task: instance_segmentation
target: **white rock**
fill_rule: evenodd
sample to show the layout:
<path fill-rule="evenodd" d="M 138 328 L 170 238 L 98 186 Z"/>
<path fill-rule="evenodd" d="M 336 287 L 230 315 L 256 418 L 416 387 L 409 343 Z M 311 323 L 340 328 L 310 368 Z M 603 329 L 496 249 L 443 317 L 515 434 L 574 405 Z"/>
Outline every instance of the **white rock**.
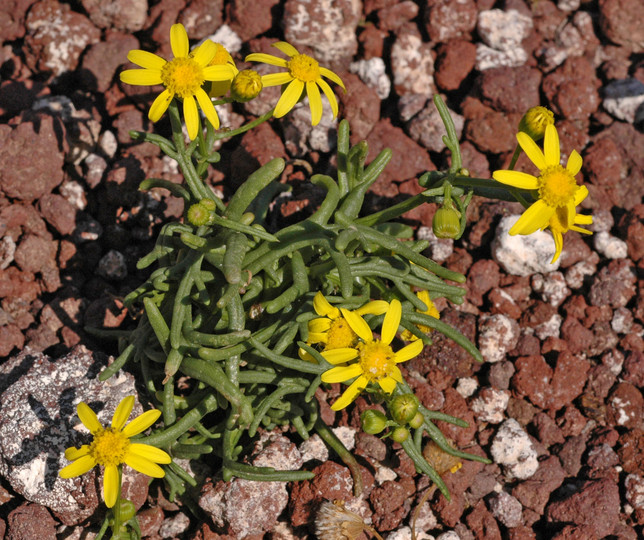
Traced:
<path fill-rule="evenodd" d="M 11 236 L 8 235 L 1 238 L 0 241 L 0 270 L 6 269 L 14 260 L 14 256 L 16 248 L 16 245 L 14 241 Z"/>
<path fill-rule="evenodd" d="M 410 93 L 429 97 L 436 92 L 433 76 L 434 70 L 434 61 L 431 48 L 429 43 L 423 43 L 420 34 L 407 32 L 399 34 L 391 49 L 391 63 L 394 79 L 394 86 L 396 91 L 400 96 Z"/>
<path fill-rule="evenodd" d="M 601 232 L 610 232 L 614 225 L 614 219 L 610 210 L 601 208 L 593 211 L 593 222 L 588 227 L 589 230 L 596 233 Z"/>
<path fill-rule="evenodd" d="M 626 477 L 624 482 L 625 488 L 625 498 L 635 510 L 640 510 L 644 509 L 644 479 L 640 474 L 631 473 Z"/>
<path fill-rule="evenodd" d="M 460 537 L 456 532 L 452 531 L 448 531 L 446 532 L 441 534 L 435 539 L 438 540 L 460 540 Z"/>
<path fill-rule="evenodd" d="M 506 390 L 499 390 L 490 387 L 482 389 L 477 398 L 473 399 L 470 406 L 478 420 L 495 424 L 502 422 L 505 418 L 505 411 L 508 405 L 510 396 L 510 392 Z"/>
<path fill-rule="evenodd" d="M 355 446 L 355 439 L 357 430 L 353 428 L 342 426 L 332 429 L 333 433 L 337 436 L 346 448 L 348 450 L 352 450 Z"/>
<path fill-rule="evenodd" d="M 479 334 L 478 339 L 479 349 L 485 360 L 490 363 L 495 363 L 504 359 L 507 352 L 516 346 L 520 333 L 520 329 L 517 322 L 503 314 L 494 314 L 492 315 L 484 315 L 479 318 L 478 327 Z"/>
<path fill-rule="evenodd" d="M 534 329 L 535 334 L 539 339 L 543 341 L 549 337 L 553 337 L 558 338 L 560 334 L 560 330 L 563 320 L 562 316 L 555 312 L 552 317 L 543 323 L 537 325 Z"/>
<path fill-rule="evenodd" d="M 631 311 L 624 307 L 619 307 L 614 310 L 612 321 L 611 319 L 611 328 L 619 334 L 626 334 L 630 332 L 632 327 L 633 321 L 633 315 Z"/>
<path fill-rule="evenodd" d="M 550 264 L 555 249 L 554 242 L 551 235 L 543 231 L 537 231 L 530 235 L 521 235 L 509 236 L 509 230 L 519 218 L 518 215 L 503 217 L 497 226 L 491 248 L 493 259 L 509 274 L 521 276 L 527 276 L 537 273 L 548 273 L 559 269 L 560 258 L 554 264 Z"/>
<path fill-rule="evenodd" d="M 412 540 L 411 528 L 408 526 L 404 526 L 389 533 L 386 537 L 387 540 Z M 418 527 L 415 532 L 417 540 L 434 540 L 434 537 L 422 531 L 418 531 Z"/>
<path fill-rule="evenodd" d="M 110 158 L 114 157 L 118 148 L 118 141 L 116 137 L 112 131 L 108 130 L 103 131 L 99 137 L 98 146 L 105 155 Z"/>
<path fill-rule="evenodd" d="M 430 251 L 430 257 L 435 261 L 441 263 L 448 259 L 453 253 L 454 240 L 449 238 L 447 239 L 443 239 L 436 237 L 431 227 L 424 226 L 420 226 L 417 231 L 417 238 L 421 240 L 426 240 L 430 243 L 427 249 Z"/>
<path fill-rule="evenodd" d="M 301 454 L 303 462 L 305 463 L 309 461 L 316 460 L 323 462 L 329 458 L 329 453 L 328 448 L 322 439 L 317 434 L 313 434 L 308 440 L 302 442 L 298 448 Z"/>
<path fill-rule="evenodd" d="M 506 51 L 500 51 L 492 48 L 482 43 L 477 43 L 475 66 L 478 71 L 482 71 L 493 68 L 502 67 L 517 67 L 526 63 L 528 56 L 524 49 L 520 47 Z"/>
<path fill-rule="evenodd" d="M 163 538 L 174 538 L 179 537 L 186 532 L 190 525 L 190 519 L 184 512 L 177 512 L 174 516 L 164 519 L 159 529 L 158 535 Z"/>
<path fill-rule="evenodd" d="M 389 96 L 391 89 L 391 82 L 386 73 L 386 67 L 382 58 L 375 57 L 368 60 L 360 60 L 350 64 L 350 72 L 357 74 L 366 85 L 374 90 L 380 99 L 385 99 Z"/>
<path fill-rule="evenodd" d="M 576 11 L 580 6 L 581 0 L 559 0 L 557 3 L 557 7 L 562 11 L 571 12 Z"/>
<path fill-rule="evenodd" d="M 617 119 L 628 122 L 632 124 L 635 119 L 637 109 L 644 101 L 644 83 L 634 78 L 613 81 L 603 88 L 603 92 L 604 98 L 602 104 L 607 111 Z"/>
<path fill-rule="evenodd" d="M 337 118 L 334 118 L 326 97 L 322 95 L 323 110 L 321 119 L 318 125 L 312 127 L 310 108 L 308 98 L 297 104 L 283 120 L 284 128 L 284 140 L 286 148 L 293 156 L 302 156 L 312 149 L 323 152 L 329 152 L 335 148 L 337 140 L 336 136 L 337 130 Z"/>
<path fill-rule="evenodd" d="M 467 398 L 474 394 L 478 387 L 478 383 L 476 379 L 468 377 L 458 379 L 456 390 L 463 398 Z"/>
<path fill-rule="evenodd" d="M 521 42 L 527 37 L 533 26 L 532 18 L 512 9 L 505 11 L 498 9 L 491 9 L 493 10 L 481 11 L 478 16 L 477 31 L 483 42 L 491 48 L 500 51 L 504 51 L 508 52 L 521 47 Z"/>
<path fill-rule="evenodd" d="M 242 46 L 242 39 L 226 24 L 222 24 L 215 33 L 204 39 L 209 39 L 216 43 L 218 43 L 224 47 L 228 52 L 232 54 L 240 51 Z"/>
<path fill-rule="evenodd" d="M 628 255 L 628 246 L 624 241 L 612 235 L 608 232 L 599 232 L 593 236 L 593 244 L 596 250 L 607 258 L 610 259 L 626 258 Z"/>
<path fill-rule="evenodd" d="M 520 501 L 505 491 L 501 491 L 496 497 L 492 497 L 488 502 L 488 505 L 493 516 L 504 525 L 509 528 L 516 527 L 522 523 L 522 510 L 523 508 Z"/>
<path fill-rule="evenodd" d="M 383 466 L 376 462 L 374 465 L 376 470 L 374 477 L 378 485 L 380 485 L 387 481 L 392 481 L 396 479 L 397 475 L 395 471 L 388 467 Z"/>
<path fill-rule="evenodd" d="M 565 278 L 561 272 L 556 271 L 547 275 L 535 274 L 532 278 L 532 287 L 535 292 L 539 293 L 542 299 L 546 302 L 556 307 L 562 304 L 565 299 L 572 293 L 567 286 Z"/>
<path fill-rule="evenodd" d="M 597 270 L 597 262 L 592 260 L 584 260 L 574 264 L 566 270 L 565 278 L 568 286 L 572 289 L 577 289 L 582 287 L 584 283 L 584 276 L 591 276 L 595 274 Z M 596 252 L 592 254 L 598 259 Z"/>
<path fill-rule="evenodd" d="M 623 367 L 624 359 L 624 354 L 617 349 L 613 349 L 608 352 L 602 356 L 602 364 L 609 368 L 611 373 L 617 376 L 621 373 Z"/>
<path fill-rule="evenodd" d="M 500 465 L 508 477 L 521 480 L 526 479 L 534 475 L 538 468 L 537 453 L 528 435 L 515 419 L 507 419 L 500 427 L 494 438 L 491 448 L 491 452 L 494 462 Z"/>

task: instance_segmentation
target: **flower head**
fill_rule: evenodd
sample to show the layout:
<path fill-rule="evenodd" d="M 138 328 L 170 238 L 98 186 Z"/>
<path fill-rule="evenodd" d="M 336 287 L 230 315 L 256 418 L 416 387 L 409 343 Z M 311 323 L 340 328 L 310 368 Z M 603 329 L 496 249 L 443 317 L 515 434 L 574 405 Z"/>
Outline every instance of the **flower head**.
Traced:
<path fill-rule="evenodd" d="M 421 313 L 435 318 L 440 320 L 440 313 L 432 301 L 427 290 L 421 290 L 416 293 L 416 295 L 427 307 L 427 309 Z M 419 339 L 417 336 L 408 330 L 404 330 L 401 336 L 403 340 L 410 341 Z M 432 329 L 425 325 L 416 325 L 418 329 L 426 334 L 430 333 Z"/>
<path fill-rule="evenodd" d="M 336 500 L 332 502 L 326 501 L 321 504 L 315 519 L 316 535 L 321 540 L 355 540 L 363 531 L 366 527 L 362 518 L 358 515 L 346 509 L 342 501 Z"/>
<path fill-rule="evenodd" d="M 510 235 L 520 234 L 525 235 L 531 234 L 537 230 L 549 227 L 560 234 L 574 227 L 576 216 L 575 208 L 588 194 L 587 187 L 576 184 L 575 175 L 580 171 L 582 164 L 582 157 L 573 149 L 565 168 L 560 163 L 560 151 L 558 134 L 554 125 L 550 124 L 545 127 L 544 148 L 543 152 L 528 134 L 521 132 L 517 134 L 518 143 L 530 159 L 541 170 L 538 177 L 523 172 L 508 170 L 501 170 L 493 172 L 493 178 L 500 182 L 521 189 L 534 191 L 538 199 L 527 209 L 509 231 Z M 578 215 L 576 223 L 583 223 L 587 218 Z"/>
<path fill-rule="evenodd" d="M 127 425 L 125 424 L 134 406 L 134 396 L 128 396 L 121 401 L 115 410 L 110 427 L 103 427 L 95 414 L 87 404 L 82 401 L 77 407 L 77 413 L 82 423 L 91 433 L 93 437 L 92 443 L 79 448 L 71 447 L 65 451 L 65 457 L 74 462 L 62 469 L 59 473 L 60 478 L 70 478 L 82 475 L 97 465 L 104 466 L 104 498 L 107 507 L 113 507 L 118 497 L 119 483 L 119 467 L 124 463 L 142 473 L 155 478 L 162 478 L 166 474 L 158 464 L 170 464 L 171 458 L 165 451 L 149 445 L 131 442 L 130 438 L 149 428 L 159 417 L 161 412 L 154 409 L 145 412 Z"/>
<path fill-rule="evenodd" d="M 121 81 L 127 84 L 148 86 L 162 84 L 165 88 L 152 104 L 147 117 L 153 122 L 158 121 L 166 110 L 173 98 L 177 97 L 183 101 L 183 112 L 189 137 L 193 139 L 197 136 L 199 125 L 198 103 L 206 117 L 215 128 L 219 129 L 219 119 L 209 96 L 202 87 L 205 81 L 231 81 L 236 73 L 231 64 L 217 65 L 209 65 L 217 53 L 217 45 L 208 39 L 190 53 L 187 33 L 183 25 L 175 24 L 171 27 L 170 41 L 174 59 L 169 62 L 155 54 L 141 50 L 133 50 L 128 53 L 128 60 L 144 69 L 124 70 L 120 76 Z"/>
<path fill-rule="evenodd" d="M 337 100 L 331 88 L 323 77 L 331 80 L 346 90 L 340 77 L 330 70 L 320 66 L 316 60 L 308 55 L 299 53 L 293 46 L 286 42 L 281 41 L 272 45 L 289 57 L 288 60 L 264 53 L 254 53 L 247 56 L 245 61 L 256 61 L 288 69 L 286 72 L 264 75 L 262 81 L 264 87 L 283 85 L 287 85 L 278 101 L 273 115 L 278 118 L 283 116 L 290 111 L 301 98 L 305 91 L 308 97 L 311 111 L 311 121 L 314 126 L 320 122 L 322 114 L 322 102 L 320 92 L 321 88 L 329 102 L 335 118 L 338 113 L 338 105 Z"/>
<path fill-rule="evenodd" d="M 223 96 L 230 90 L 233 79 L 239 72 L 233 59 L 228 50 L 224 46 L 219 43 L 215 42 L 215 53 L 208 65 L 211 66 L 227 66 L 231 68 L 233 76 L 225 80 L 215 81 L 211 82 L 208 94 L 213 98 Z"/>
<path fill-rule="evenodd" d="M 542 106 L 537 106 L 529 109 L 522 118 L 519 124 L 519 131 L 528 134 L 535 142 L 540 140 L 544 137 L 546 126 L 554 124 L 554 115 L 552 111 Z"/>
<path fill-rule="evenodd" d="M 335 349 L 355 346 L 359 337 L 346 320 L 340 309 L 331 305 L 321 292 L 317 292 L 313 300 L 314 311 L 321 317 L 311 320 L 308 324 L 309 331 L 307 344 L 323 344 L 325 351 Z M 367 314 L 381 315 L 387 311 L 389 304 L 382 300 L 376 300 L 367 303 L 353 312 L 361 316 Z M 300 356 L 309 354 L 304 351 L 300 351 Z"/>
<path fill-rule="evenodd" d="M 551 232 L 555 243 L 555 253 L 551 262 L 552 265 L 560 256 L 563 246 L 563 234 L 571 230 L 585 234 L 592 234 L 592 232 L 575 225 L 587 225 L 592 224 L 593 216 L 586 215 L 582 215 L 575 213 L 572 224 L 567 221 L 568 215 L 564 208 L 563 212 L 558 209 L 551 218 L 547 227 Z M 580 203 L 588 192 L 581 188 L 576 195 L 576 205 Z"/>
<path fill-rule="evenodd" d="M 380 339 L 375 339 L 369 326 L 360 315 L 345 309 L 341 309 L 342 314 L 352 329 L 362 341 L 353 347 L 339 348 L 322 352 L 322 356 L 330 363 L 336 366 L 322 374 L 321 380 L 326 383 L 342 382 L 356 378 L 332 406 L 332 410 L 340 410 L 348 405 L 371 383 L 377 383 L 382 390 L 388 394 L 394 391 L 397 382 L 403 382 L 402 375 L 397 364 L 411 359 L 418 355 L 423 349 L 422 339 L 414 341 L 397 352 L 393 351 L 391 344 L 400 324 L 402 310 L 400 302 L 394 299 L 390 304 L 383 321 Z M 358 360 L 348 365 L 342 365 L 353 360 Z"/>
<path fill-rule="evenodd" d="M 243 70 L 236 75 L 231 85 L 231 97 L 237 101 L 244 103 L 258 96 L 263 87 L 261 77 L 256 71 L 248 69 L 250 70 Z"/>

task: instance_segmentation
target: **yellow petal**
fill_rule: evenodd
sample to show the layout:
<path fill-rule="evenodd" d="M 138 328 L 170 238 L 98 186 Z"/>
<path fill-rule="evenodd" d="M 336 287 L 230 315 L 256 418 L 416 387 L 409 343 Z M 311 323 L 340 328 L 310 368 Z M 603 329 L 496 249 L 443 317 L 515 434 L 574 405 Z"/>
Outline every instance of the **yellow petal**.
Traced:
<path fill-rule="evenodd" d="M 384 391 L 388 394 L 391 394 L 394 390 L 396 386 L 396 381 L 391 377 L 385 377 L 378 380 L 378 383 L 383 390 Z"/>
<path fill-rule="evenodd" d="M 322 102 L 320 93 L 317 84 L 310 81 L 306 83 L 306 90 L 309 101 L 310 108 L 311 114 L 311 122 L 312 126 L 316 126 L 320 122 L 323 110 Z"/>
<path fill-rule="evenodd" d="M 89 445 L 83 445 L 78 449 L 74 447 L 67 448 L 64 455 L 67 460 L 74 461 L 81 457 L 89 454 Z"/>
<path fill-rule="evenodd" d="M 144 431 L 154 424 L 161 414 L 161 411 L 156 409 L 152 409 L 145 412 L 133 420 L 123 428 L 122 433 L 125 437 L 129 438 Z"/>
<path fill-rule="evenodd" d="M 120 80 L 126 84 L 144 86 L 150 86 L 162 84 L 161 74 L 161 70 L 139 69 L 132 69 L 130 70 L 126 70 L 120 73 Z"/>
<path fill-rule="evenodd" d="M 166 60 L 156 54 L 141 50 L 132 50 L 128 53 L 127 57 L 129 61 L 143 68 L 160 71 L 164 67 L 167 62 Z"/>
<path fill-rule="evenodd" d="M 210 98 L 206 92 L 200 87 L 195 94 L 200 107 L 204 113 L 207 119 L 211 124 L 215 130 L 219 129 L 220 125 L 219 117 L 213 104 Z"/>
<path fill-rule="evenodd" d="M 576 190 L 574 198 L 574 202 L 575 206 L 579 205 L 588 195 L 589 193 L 587 187 L 583 185 Z"/>
<path fill-rule="evenodd" d="M 368 314 L 379 315 L 386 313 L 389 307 L 389 303 L 383 300 L 377 300 L 369 302 L 363 306 L 353 311 L 360 316 Z"/>
<path fill-rule="evenodd" d="M 556 128 L 551 124 L 547 124 L 544 137 L 544 155 L 547 166 L 560 165 L 560 146 L 558 134 Z"/>
<path fill-rule="evenodd" d="M 133 453 L 128 453 L 125 457 L 125 463 L 131 468 L 148 476 L 155 478 L 163 478 L 165 474 L 164 470 L 158 465 L 147 459 Z"/>
<path fill-rule="evenodd" d="M 319 290 L 314 297 L 313 302 L 313 307 L 317 314 L 323 317 L 329 317 L 330 319 L 334 319 L 340 316 L 340 312 L 338 308 L 333 307 L 326 299 L 322 293 Z"/>
<path fill-rule="evenodd" d="M 343 382 L 358 376 L 364 372 L 358 362 L 349 366 L 335 367 L 323 373 L 321 377 L 322 382 L 329 383 L 334 383 Z"/>
<path fill-rule="evenodd" d="M 193 53 L 193 59 L 203 68 L 207 66 L 214 57 L 217 51 L 217 47 L 215 43 L 209 39 L 206 39 Z"/>
<path fill-rule="evenodd" d="M 184 58 L 188 56 L 189 52 L 189 41 L 185 27 L 181 24 L 175 24 L 171 26 L 170 35 L 170 42 L 172 51 L 175 58 Z"/>
<path fill-rule="evenodd" d="M 333 350 L 323 351 L 321 354 L 325 359 L 328 362 L 333 365 L 344 363 L 354 359 L 358 356 L 358 350 L 351 348 L 338 348 Z"/>
<path fill-rule="evenodd" d="M 570 155 L 567 163 L 566 168 L 571 175 L 575 176 L 581 169 L 583 162 L 582 158 L 576 150 L 573 150 Z"/>
<path fill-rule="evenodd" d="M 342 80 L 339 76 L 330 70 L 326 68 L 322 67 L 319 67 L 321 75 L 331 80 L 337 84 L 341 87 L 346 91 L 346 89 Z"/>
<path fill-rule="evenodd" d="M 324 332 L 309 332 L 308 338 L 308 342 L 311 343 L 325 343 L 325 345 L 328 341 L 328 333 Z"/>
<path fill-rule="evenodd" d="M 295 105 L 299 100 L 302 94 L 304 87 L 304 83 L 296 79 L 291 81 L 283 92 L 274 109 L 274 117 L 279 118 L 288 113 Z"/>
<path fill-rule="evenodd" d="M 80 419 L 83 424 L 91 433 L 95 433 L 102 428 L 102 426 L 93 410 L 84 402 L 80 402 L 77 407 L 77 413 Z"/>
<path fill-rule="evenodd" d="M 111 424 L 112 428 L 113 428 L 119 431 L 122 429 L 131 413 L 135 402 L 134 396 L 127 396 L 121 400 L 114 413 Z"/>
<path fill-rule="evenodd" d="M 318 79 L 317 83 L 324 93 L 331 107 L 334 118 L 338 116 L 338 103 L 336 97 L 331 88 L 323 79 Z"/>
<path fill-rule="evenodd" d="M 337 411 L 343 409 L 356 399 L 361 392 L 365 389 L 368 381 L 366 377 L 360 376 L 348 387 L 341 396 L 331 407 L 332 410 Z"/>
<path fill-rule="evenodd" d="M 533 164 L 540 170 L 546 169 L 547 165 L 544 155 L 542 151 L 530 136 L 523 132 L 519 132 L 517 135 L 517 139 L 519 144 Z"/>
<path fill-rule="evenodd" d="M 59 475 L 62 478 L 70 478 L 79 476 L 86 473 L 90 470 L 97 464 L 95 460 L 90 455 L 86 455 L 80 457 L 72 463 L 60 470 Z"/>
<path fill-rule="evenodd" d="M 293 78 L 288 71 L 279 73 L 264 75 L 261 78 L 262 83 L 263 87 L 281 86 L 282 85 L 291 82 Z"/>
<path fill-rule="evenodd" d="M 312 320 L 308 322 L 308 328 L 309 332 L 320 333 L 327 332 L 330 328 L 332 323 L 330 318 L 323 317 L 317 318 Z"/>
<path fill-rule="evenodd" d="M 551 230 L 553 237 L 555 245 L 555 252 L 550 264 L 554 264 L 559 257 L 561 253 L 563 246 L 563 236 L 560 232 L 556 232 Z"/>
<path fill-rule="evenodd" d="M 287 62 L 285 59 L 277 57 L 272 55 L 261 53 L 253 53 L 246 56 L 245 61 L 248 62 L 259 62 L 280 67 L 287 68 Z"/>
<path fill-rule="evenodd" d="M 119 484 L 119 473 L 116 465 L 107 465 L 105 468 L 103 481 L 104 483 L 103 488 L 105 504 L 108 508 L 112 508 L 116 502 L 119 494 L 120 485 Z"/>
<path fill-rule="evenodd" d="M 588 225 L 592 224 L 594 218 L 590 215 L 584 215 L 578 214 L 575 216 L 574 223 L 577 224 L 584 225 Z M 584 229 L 575 228 L 575 230 L 582 231 L 588 234 L 592 234 L 591 231 L 588 231 Z"/>
<path fill-rule="evenodd" d="M 153 122 L 157 122 L 166 111 L 174 96 L 175 95 L 168 90 L 164 90 L 154 101 L 150 109 L 148 114 L 148 118 Z"/>
<path fill-rule="evenodd" d="M 196 103 L 194 98 L 191 94 L 183 97 L 183 111 L 185 123 L 189 138 L 193 140 L 197 137 L 200 125 L 199 116 Z"/>
<path fill-rule="evenodd" d="M 527 209 L 509 231 L 509 235 L 517 235 L 515 234 L 528 235 L 534 233 L 534 232 L 547 226 L 550 219 L 555 212 L 555 208 L 550 207 L 540 199 L 539 199 Z"/>
<path fill-rule="evenodd" d="M 493 178 L 501 183 L 526 190 L 534 190 L 538 188 L 538 179 L 534 176 L 520 171 L 504 170 L 498 170 L 493 172 Z"/>
<path fill-rule="evenodd" d="M 208 81 L 232 81 L 235 75 L 235 71 L 232 66 L 226 65 L 214 65 L 212 66 L 208 66 L 203 69 L 204 78 Z"/>
<path fill-rule="evenodd" d="M 419 339 L 412 342 L 395 353 L 395 362 L 398 363 L 404 362 L 416 357 L 423 351 L 424 344 L 422 340 Z"/>
<path fill-rule="evenodd" d="M 290 44 L 284 41 L 279 41 L 271 45 L 276 48 L 288 56 L 292 57 L 299 54 L 296 48 Z"/>
<path fill-rule="evenodd" d="M 163 450 L 153 446 L 145 444 L 132 443 L 128 448 L 128 453 L 132 453 L 155 463 L 168 464 L 172 461 L 171 457 Z"/>
<path fill-rule="evenodd" d="M 381 342 L 385 344 L 389 345 L 398 331 L 398 328 L 400 323 L 402 310 L 400 301 L 394 298 L 391 302 L 383 321 L 381 335 Z"/>
<path fill-rule="evenodd" d="M 390 377 L 394 379 L 395 381 L 399 383 L 403 383 L 403 379 L 402 374 L 400 370 L 397 366 L 394 366 L 392 370 L 391 369 Z"/>
<path fill-rule="evenodd" d="M 368 342 L 373 341 L 373 334 L 369 326 L 363 318 L 359 315 L 346 309 L 342 308 L 341 310 L 343 316 L 351 328 L 363 341 Z"/>

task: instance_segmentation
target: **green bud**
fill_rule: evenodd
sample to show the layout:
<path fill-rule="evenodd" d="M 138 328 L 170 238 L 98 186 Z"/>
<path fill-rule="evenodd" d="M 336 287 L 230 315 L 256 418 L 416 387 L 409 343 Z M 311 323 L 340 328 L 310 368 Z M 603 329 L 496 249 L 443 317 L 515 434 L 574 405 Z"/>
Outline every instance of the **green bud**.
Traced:
<path fill-rule="evenodd" d="M 207 210 L 211 212 L 215 211 L 216 207 L 216 205 L 215 201 L 209 198 L 205 198 L 201 200 L 200 200 L 199 204 L 205 208 Z"/>
<path fill-rule="evenodd" d="M 453 203 L 450 201 L 436 211 L 433 218 L 432 226 L 434 234 L 439 238 L 455 238 L 459 235 L 461 226 L 460 221 L 461 213 L 453 207 Z"/>
<path fill-rule="evenodd" d="M 385 415 L 379 411 L 372 409 L 366 409 L 361 415 L 361 423 L 363 431 L 366 433 L 374 435 L 379 433 L 385 429 L 387 421 L 387 419 Z"/>
<path fill-rule="evenodd" d="M 417 412 L 416 414 L 409 422 L 410 427 L 416 429 L 420 428 L 423 424 L 424 422 L 424 418 L 422 414 L 423 413 Z"/>
<path fill-rule="evenodd" d="M 541 140 L 544 136 L 547 125 L 554 124 L 554 115 L 552 111 L 542 106 L 537 106 L 529 109 L 522 118 L 519 124 L 519 131 L 524 132 L 535 141 Z"/>
<path fill-rule="evenodd" d="M 405 441 L 409 436 L 409 430 L 406 428 L 401 426 L 393 430 L 391 437 L 395 442 L 401 443 Z"/>
<path fill-rule="evenodd" d="M 206 225 L 210 222 L 211 212 L 208 208 L 208 204 L 204 205 L 202 200 L 201 202 L 191 205 L 188 211 L 187 217 L 189 222 L 194 226 L 201 226 Z"/>
<path fill-rule="evenodd" d="M 136 508 L 133 502 L 127 499 L 119 499 L 119 513 L 122 524 L 128 521 L 136 515 Z"/>
<path fill-rule="evenodd" d="M 263 87 L 261 77 L 258 72 L 249 69 L 240 71 L 233 80 L 231 86 L 231 97 L 238 102 L 244 103 L 253 99 L 259 95 Z"/>
<path fill-rule="evenodd" d="M 413 393 L 395 396 L 390 402 L 389 409 L 391 416 L 398 424 L 403 425 L 407 424 L 416 414 L 418 410 L 419 404 L 418 398 Z"/>

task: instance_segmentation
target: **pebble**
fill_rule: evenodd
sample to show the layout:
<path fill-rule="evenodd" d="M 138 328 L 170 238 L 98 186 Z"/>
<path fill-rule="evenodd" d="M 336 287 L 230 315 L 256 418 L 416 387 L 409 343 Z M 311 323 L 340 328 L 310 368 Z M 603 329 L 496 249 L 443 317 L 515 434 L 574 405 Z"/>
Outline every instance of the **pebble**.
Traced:
<path fill-rule="evenodd" d="M 530 235 L 521 235 L 509 236 L 509 230 L 520 217 L 516 215 L 503 217 L 497 226 L 491 248 L 493 258 L 508 274 L 520 276 L 529 276 L 535 273 L 541 273 L 545 274 L 559 269 L 560 258 L 554 264 L 550 264 L 554 251 L 554 243 L 550 234 L 543 231 L 537 231 Z"/>
<path fill-rule="evenodd" d="M 557 313 L 555 313 L 546 321 L 538 325 L 534 329 L 535 334 L 542 342 L 549 337 L 553 337 L 558 338 L 560 334 L 560 329 L 563 321 L 563 317 Z"/>
<path fill-rule="evenodd" d="M 391 532 L 386 536 L 387 540 L 412 540 L 411 528 L 408 526 L 404 526 Z M 435 537 L 424 532 L 416 528 L 415 532 L 417 540 L 435 540 Z"/>
<path fill-rule="evenodd" d="M 226 24 L 224 24 L 219 27 L 215 33 L 205 38 L 220 44 L 227 49 L 229 53 L 233 54 L 239 52 L 242 47 L 242 41 L 240 37 L 231 27 Z"/>
<path fill-rule="evenodd" d="M 470 407 L 479 421 L 487 422 L 493 424 L 497 424 L 501 422 L 505 419 L 505 411 L 508 405 L 510 396 L 510 392 L 505 390 L 499 390 L 490 387 L 481 389 L 477 397 L 470 402 Z"/>
<path fill-rule="evenodd" d="M 479 332 L 478 339 L 479 349 L 486 362 L 495 363 L 505 359 L 506 353 L 516 347 L 520 333 L 519 323 L 503 314 L 500 314 L 484 315 L 479 318 L 478 330 Z"/>
<path fill-rule="evenodd" d="M 505 526 L 509 528 L 517 527 L 522 521 L 522 512 L 523 508 L 520 501 L 505 491 L 501 491 L 498 495 L 489 499 L 488 506 L 493 516 Z"/>
<path fill-rule="evenodd" d="M 523 65 L 527 60 L 528 56 L 526 52 L 521 46 L 521 42 L 527 37 L 533 26 L 531 18 L 512 9 L 505 11 L 498 9 L 493 9 L 480 12 L 478 16 L 477 31 L 484 43 L 477 44 L 476 67 L 479 71 L 496 67 L 506 66 L 511 67 Z"/>
<path fill-rule="evenodd" d="M 560 272 L 556 271 L 546 275 L 538 274 L 533 275 L 531 283 L 533 291 L 539 293 L 544 302 L 546 302 L 555 307 L 560 306 L 563 302 L 571 293 L 570 289 L 567 287 L 564 275 Z"/>
<path fill-rule="evenodd" d="M 644 102 L 644 83 L 634 78 L 611 81 L 608 85 L 603 87 L 603 97 L 602 105 L 611 115 L 620 120 L 633 124 L 635 120 L 637 110 Z"/>
<path fill-rule="evenodd" d="M 394 87 L 399 96 L 411 93 L 429 97 L 436 91 L 433 77 L 434 69 L 434 61 L 429 43 L 424 43 L 419 33 L 404 32 L 398 35 L 392 47 L 391 54 L 391 63 L 394 79 Z"/>
<path fill-rule="evenodd" d="M 445 261 L 453 254 L 454 248 L 454 239 L 439 239 L 434 233 L 432 228 L 427 226 L 420 226 L 417 231 L 417 238 L 420 240 L 426 240 L 430 243 L 427 249 L 430 251 L 430 257 L 436 262 L 441 263 Z"/>
<path fill-rule="evenodd" d="M 110 250 L 101 258 L 98 264 L 97 271 L 99 275 L 108 279 L 119 281 L 124 279 L 127 275 L 127 266 L 125 256 L 120 252 L 116 250 Z"/>
<path fill-rule="evenodd" d="M 438 111 L 433 102 L 429 101 L 427 106 L 422 110 L 408 122 L 407 128 L 411 138 L 429 150 L 437 153 L 441 152 L 446 148 L 443 138 L 446 132 L 445 127 Z M 460 141 L 465 121 L 463 116 L 448 109 L 452 118 L 457 135 Z"/>
<path fill-rule="evenodd" d="M 350 72 L 357 74 L 366 85 L 374 90 L 380 99 L 385 99 L 389 96 L 391 89 L 391 82 L 386 72 L 385 62 L 379 57 L 375 57 L 370 59 L 357 61 L 350 64 Z"/>
<path fill-rule="evenodd" d="M 596 250 L 607 258 L 610 259 L 620 259 L 628 257 L 628 246 L 624 241 L 612 235 L 608 232 L 603 231 L 593 235 L 593 244 Z"/>
<path fill-rule="evenodd" d="M 303 463 L 314 460 L 325 462 L 329 457 L 329 451 L 327 446 L 317 434 L 313 434 L 308 440 L 302 442 L 298 448 L 301 454 Z"/>
<path fill-rule="evenodd" d="M 474 378 L 468 377 L 464 377 L 458 379 L 456 390 L 463 398 L 467 398 L 474 394 L 478 387 L 478 381 Z"/>
<path fill-rule="evenodd" d="M 173 516 L 164 520 L 159 529 L 159 536 L 162 538 L 175 538 L 180 536 L 187 531 L 190 525 L 190 519 L 185 513 L 179 512 Z"/>
<path fill-rule="evenodd" d="M 333 114 L 325 96 L 322 96 L 323 110 L 320 122 L 315 126 L 311 126 L 311 115 L 308 98 L 297 104 L 284 119 L 284 145 L 293 156 L 305 156 L 311 151 L 329 152 L 335 148 L 337 140 L 336 136 L 337 130 L 337 118 L 333 118 Z"/>
<path fill-rule="evenodd" d="M 491 453 L 493 460 L 503 468 L 504 472 L 508 477 L 522 480 L 530 477 L 537 471 L 539 464 L 537 460 L 537 453 L 528 435 L 521 426 L 515 419 L 507 419 L 500 427 L 494 438 L 491 448 Z"/>
<path fill-rule="evenodd" d="M 565 278 L 567 286 L 571 289 L 578 289 L 582 287 L 584 283 L 584 277 L 596 274 L 597 264 L 589 260 L 585 260 L 574 264 L 566 270 Z"/>

